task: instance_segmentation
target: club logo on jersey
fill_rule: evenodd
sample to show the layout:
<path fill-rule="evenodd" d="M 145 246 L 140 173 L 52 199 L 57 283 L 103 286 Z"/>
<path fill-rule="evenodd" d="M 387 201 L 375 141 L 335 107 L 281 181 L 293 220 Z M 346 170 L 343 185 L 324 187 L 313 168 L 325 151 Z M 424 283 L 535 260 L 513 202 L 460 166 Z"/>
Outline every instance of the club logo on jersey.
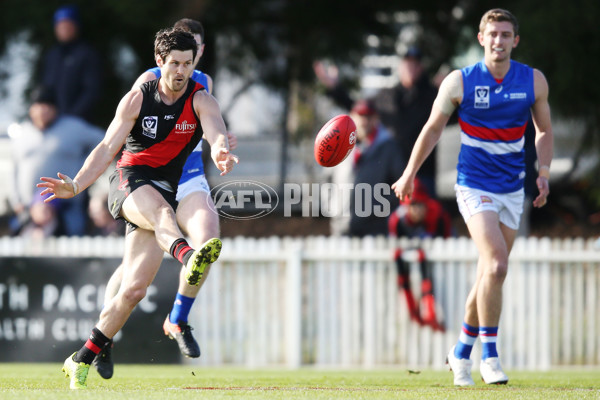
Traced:
<path fill-rule="evenodd" d="M 489 86 L 475 86 L 474 99 L 474 108 L 479 109 L 488 109 L 490 105 L 490 90 Z"/>
<path fill-rule="evenodd" d="M 147 116 L 143 118 L 142 123 L 142 133 L 146 136 L 155 139 L 156 137 L 158 121 L 158 117 L 156 116 Z"/>
<path fill-rule="evenodd" d="M 193 133 L 196 129 L 197 124 L 191 124 L 186 121 L 188 120 L 185 120 L 175 125 L 175 134 L 188 134 Z"/>

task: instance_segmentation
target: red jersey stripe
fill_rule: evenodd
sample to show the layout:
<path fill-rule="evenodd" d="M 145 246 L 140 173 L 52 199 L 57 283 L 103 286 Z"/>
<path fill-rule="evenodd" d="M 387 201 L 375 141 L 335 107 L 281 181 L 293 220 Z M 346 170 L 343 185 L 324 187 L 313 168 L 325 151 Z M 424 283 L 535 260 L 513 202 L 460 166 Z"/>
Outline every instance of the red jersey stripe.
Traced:
<path fill-rule="evenodd" d="M 462 131 L 472 137 L 484 140 L 497 141 L 515 141 L 521 139 L 523 136 L 528 122 L 521 126 L 512 128 L 497 129 L 493 129 L 471 125 L 459 118 L 459 123 Z"/>

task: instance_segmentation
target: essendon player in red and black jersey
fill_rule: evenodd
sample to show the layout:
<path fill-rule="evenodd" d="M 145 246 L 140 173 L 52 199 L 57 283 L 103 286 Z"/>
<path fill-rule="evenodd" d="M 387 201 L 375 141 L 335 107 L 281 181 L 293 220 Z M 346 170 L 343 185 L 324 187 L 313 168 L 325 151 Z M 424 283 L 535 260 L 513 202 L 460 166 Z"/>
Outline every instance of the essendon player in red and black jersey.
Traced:
<path fill-rule="evenodd" d="M 206 90 L 201 84 L 190 80 L 184 95 L 173 104 L 165 104 L 161 99 L 158 89 L 159 79 L 142 84 L 140 88 L 144 97 L 140 113 L 131 132 L 127 138 L 125 148 L 116 167 L 137 167 L 141 171 L 150 173 L 169 183 L 171 188 L 175 189 L 182 172 L 183 166 L 188 156 L 199 142 L 203 133 L 200 125 L 200 121 L 195 112 L 192 103 L 193 95 L 199 90 Z"/>
<path fill-rule="evenodd" d="M 73 180 L 59 171 L 59 179 L 44 177 L 38 187 L 44 187 L 42 195 L 51 194 L 47 201 L 57 198 L 71 198 L 92 184 L 105 170 L 125 143 L 127 147 L 111 180 L 109 197 L 111 213 L 117 218 L 124 218 L 130 225 L 139 229 L 128 229 L 125 246 L 123 280 L 118 294 L 106 304 L 89 338 L 80 350 L 66 359 L 62 370 L 70 377 L 70 389 L 85 389 L 88 370 L 93 359 L 124 325 L 133 309 L 144 297 L 160 266 L 164 251 L 169 253 L 184 265 L 186 281 L 193 286 L 199 284 L 206 267 L 218 259 L 222 242 L 215 237 L 196 250 L 191 249 L 177 223 L 175 192 L 181 169 L 186 158 L 202 135 L 211 146 L 211 157 L 222 175 L 230 172 L 239 159 L 229 152 L 225 126 L 218 104 L 215 99 L 199 86 L 189 83 L 198 46 L 191 33 L 176 29 L 167 29 L 157 33 L 155 44 L 155 56 L 161 71 L 161 78 L 145 86 L 147 93 L 140 88 L 134 88 L 124 96 L 102 142 L 93 150 Z"/>

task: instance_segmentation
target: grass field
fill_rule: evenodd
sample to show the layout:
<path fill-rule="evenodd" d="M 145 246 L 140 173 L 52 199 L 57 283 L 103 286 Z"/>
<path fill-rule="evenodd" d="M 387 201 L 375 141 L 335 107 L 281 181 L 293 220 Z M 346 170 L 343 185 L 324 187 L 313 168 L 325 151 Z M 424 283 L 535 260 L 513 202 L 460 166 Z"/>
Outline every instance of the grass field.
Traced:
<path fill-rule="evenodd" d="M 86 391 L 71 391 L 68 387 L 68 381 L 61 373 L 59 364 L 21 364 L 5 363 L 0 365 L 0 399 L 33 399 L 37 400 L 52 399 L 158 399 L 162 400 L 197 399 L 433 399 L 600 399 L 600 370 L 564 370 L 548 372 L 527 372 L 507 371 L 511 380 L 508 386 L 487 386 L 478 380 L 473 388 L 456 388 L 452 386 L 452 374 L 447 371 L 421 371 L 416 373 L 403 369 L 365 370 L 327 370 L 304 368 L 299 370 L 214 368 L 166 365 L 117 365 L 113 379 L 103 380 L 95 371 L 91 370 Z M 474 379 L 479 380 L 479 374 L 474 371 Z"/>

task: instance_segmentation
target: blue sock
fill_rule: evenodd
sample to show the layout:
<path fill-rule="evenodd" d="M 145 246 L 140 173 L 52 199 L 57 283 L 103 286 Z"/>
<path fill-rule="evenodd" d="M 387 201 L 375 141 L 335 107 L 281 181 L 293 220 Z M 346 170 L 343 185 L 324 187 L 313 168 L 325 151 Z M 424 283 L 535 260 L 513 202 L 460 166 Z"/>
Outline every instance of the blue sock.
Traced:
<path fill-rule="evenodd" d="M 189 297 L 184 296 L 179 293 L 177 293 L 175 301 L 172 309 L 169 315 L 170 322 L 175 324 L 179 322 L 183 322 L 187 323 L 189 313 L 194 302 L 195 298 Z"/>
<path fill-rule="evenodd" d="M 482 360 L 492 357 L 498 357 L 497 349 L 496 347 L 498 327 L 479 327 L 479 332 L 482 344 Z"/>
<path fill-rule="evenodd" d="M 477 338 L 479 329 L 480 328 L 471 326 L 463 322 L 462 328 L 454 353 L 455 357 L 459 359 L 469 359 L 474 344 Z"/>

